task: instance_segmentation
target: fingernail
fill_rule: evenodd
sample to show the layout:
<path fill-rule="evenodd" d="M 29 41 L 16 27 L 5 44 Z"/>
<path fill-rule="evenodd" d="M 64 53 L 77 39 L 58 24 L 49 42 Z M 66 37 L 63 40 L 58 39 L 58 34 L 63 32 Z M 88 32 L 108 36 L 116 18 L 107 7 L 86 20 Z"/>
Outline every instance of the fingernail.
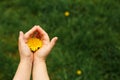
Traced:
<path fill-rule="evenodd" d="M 21 34 L 22 32 L 23 31 L 18 32 Z"/>
<path fill-rule="evenodd" d="M 56 40 L 58 40 L 58 37 L 55 37 Z"/>

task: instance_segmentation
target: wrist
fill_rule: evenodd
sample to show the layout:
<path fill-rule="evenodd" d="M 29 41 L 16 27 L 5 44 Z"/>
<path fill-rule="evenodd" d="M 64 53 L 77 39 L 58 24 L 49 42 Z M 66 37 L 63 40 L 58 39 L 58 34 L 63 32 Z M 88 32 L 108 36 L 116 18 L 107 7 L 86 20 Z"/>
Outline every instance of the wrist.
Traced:
<path fill-rule="evenodd" d="M 46 62 L 44 61 L 46 61 L 46 57 L 44 56 L 34 55 L 34 61 Z"/>
<path fill-rule="evenodd" d="M 36 60 L 33 62 L 33 66 L 35 67 L 39 66 L 43 67 L 41 66 L 46 65 L 46 61 Z"/>
<path fill-rule="evenodd" d="M 41 63 L 46 63 L 46 59 L 42 58 L 34 58 L 34 64 Z"/>
<path fill-rule="evenodd" d="M 32 63 L 34 61 L 32 59 L 28 58 L 23 58 L 25 59 L 20 59 L 20 63 Z"/>

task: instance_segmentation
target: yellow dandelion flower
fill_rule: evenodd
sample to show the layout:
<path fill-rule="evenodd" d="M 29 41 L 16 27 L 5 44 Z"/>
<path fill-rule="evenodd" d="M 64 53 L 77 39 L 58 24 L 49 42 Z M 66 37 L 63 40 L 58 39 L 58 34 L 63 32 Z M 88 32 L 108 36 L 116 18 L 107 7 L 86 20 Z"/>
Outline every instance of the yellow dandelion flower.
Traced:
<path fill-rule="evenodd" d="M 68 12 L 67 10 L 64 14 L 65 16 L 69 16 L 70 14 L 69 10 Z"/>
<path fill-rule="evenodd" d="M 34 52 L 35 51 L 42 47 L 42 41 L 40 39 L 36 38 L 29 38 L 27 43 L 28 45 L 32 52 L 33 51 Z"/>
<path fill-rule="evenodd" d="M 82 71 L 81 70 L 77 70 L 76 73 L 77 75 L 81 75 L 82 73 Z"/>

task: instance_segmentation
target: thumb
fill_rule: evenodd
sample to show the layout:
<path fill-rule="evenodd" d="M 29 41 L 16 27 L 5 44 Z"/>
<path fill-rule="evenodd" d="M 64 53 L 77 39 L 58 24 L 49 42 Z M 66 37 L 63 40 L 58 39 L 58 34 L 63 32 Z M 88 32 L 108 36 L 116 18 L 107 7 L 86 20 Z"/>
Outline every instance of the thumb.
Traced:
<path fill-rule="evenodd" d="M 19 44 L 22 44 L 24 41 L 24 34 L 21 30 L 19 33 Z"/>
<path fill-rule="evenodd" d="M 50 47 L 53 48 L 56 43 L 56 42 L 58 39 L 58 37 L 54 37 L 54 39 L 53 37 L 50 43 Z"/>

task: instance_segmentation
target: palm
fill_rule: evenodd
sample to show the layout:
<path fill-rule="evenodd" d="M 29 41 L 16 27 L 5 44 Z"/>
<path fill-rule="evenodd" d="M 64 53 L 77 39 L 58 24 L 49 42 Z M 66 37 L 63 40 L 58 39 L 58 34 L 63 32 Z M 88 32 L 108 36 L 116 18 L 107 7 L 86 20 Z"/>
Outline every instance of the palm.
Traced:
<path fill-rule="evenodd" d="M 29 56 L 33 54 L 26 43 L 25 42 L 24 46 L 21 47 L 21 49 L 22 53 L 23 53 L 27 56 Z"/>
<path fill-rule="evenodd" d="M 39 50 L 35 52 L 35 56 L 36 55 L 40 57 L 46 57 L 49 53 L 50 52 L 49 43 L 44 45 L 39 49 Z"/>

